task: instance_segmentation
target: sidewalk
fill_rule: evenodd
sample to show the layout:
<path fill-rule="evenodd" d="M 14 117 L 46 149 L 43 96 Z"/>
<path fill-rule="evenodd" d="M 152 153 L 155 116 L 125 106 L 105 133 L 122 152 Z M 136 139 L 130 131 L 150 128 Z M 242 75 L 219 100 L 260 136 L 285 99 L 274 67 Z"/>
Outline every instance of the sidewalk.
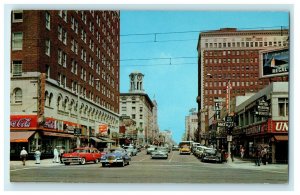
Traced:
<path fill-rule="evenodd" d="M 244 169 L 264 170 L 273 170 L 284 171 L 288 171 L 288 164 L 269 164 L 265 165 L 261 163 L 261 165 L 259 166 L 255 165 L 255 164 L 254 160 L 250 159 L 242 159 L 238 157 L 235 157 L 233 162 L 230 162 L 224 163 L 228 165 L 227 166 Z"/>
<path fill-rule="evenodd" d="M 36 161 L 34 160 L 26 160 L 25 166 L 24 167 L 30 167 L 34 166 L 38 167 L 47 166 L 56 166 L 63 165 L 65 164 L 58 163 L 54 163 L 52 162 L 52 158 L 48 159 L 42 159 L 40 162 L 40 164 L 35 164 Z M 13 160 L 9 162 L 11 163 L 10 164 L 11 168 L 13 165 L 14 167 L 17 166 L 23 167 L 23 165 L 21 160 L 17 161 L 19 160 Z"/>

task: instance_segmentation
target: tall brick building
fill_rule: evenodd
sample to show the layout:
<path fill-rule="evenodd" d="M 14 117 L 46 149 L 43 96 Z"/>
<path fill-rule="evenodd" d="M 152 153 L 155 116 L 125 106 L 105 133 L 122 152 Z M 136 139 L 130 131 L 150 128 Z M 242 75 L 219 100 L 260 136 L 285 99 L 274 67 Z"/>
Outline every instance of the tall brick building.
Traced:
<path fill-rule="evenodd" d="M 33 152 L 39 146 L 43 153 L 51 153 L 54 146 L 63 146 L 67 148 L 71 148 L 79 144 L 78 138 L 74 134 L 74 129 L 81 129 L 80 143 L 88 144 L 96 140 L 95 137 L 108 137 L 111 132 L 118 132 L 119 126 L 119 86 L 120 20 L 119 11 L 101 11 L 87 10 L 83 11 L 59 10 L 16 10 L 11 12 L 11 135 L 11 154 L 17 154 L 21 146 L 25 146 L 29 152 Z"/>
<path fill-rule="evenodd" d="M 259 52 L 263 50 L 268 50 L 288 47 L 288 30 L 283 29 L 271 30 L 238 30 L 235 28 L 225 28 L 223 29 L 210 31 L 200 33 L 197 46 L 198 54 L 198 95 L 197 99 L 199 116 L 200 118 L 198 126 L 202 131 L 205 129 L 204 118 L 204 112 L 207 112 L 214 107 L 217 101 L 218 106 L 229 109 L 230 104 L 228 101 L 228 95 L 227 88 L 230 82 L 231 89 L 230 92 L 230 98 L 234 100 L 234 97 L 244 95 L 247 93 L 255 93 L 262 89 L 274 81 L 288 81 L 288 76 L 273 78 L 260 78 L 260 65 Z"/>

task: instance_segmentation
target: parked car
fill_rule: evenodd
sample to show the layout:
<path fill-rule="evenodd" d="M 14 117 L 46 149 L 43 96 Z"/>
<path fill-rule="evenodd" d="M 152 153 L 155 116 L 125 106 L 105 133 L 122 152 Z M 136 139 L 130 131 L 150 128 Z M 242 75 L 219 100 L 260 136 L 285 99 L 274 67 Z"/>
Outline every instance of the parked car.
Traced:
<path fill-rule="evenodd" d="M 170 150 L 166 147 L 158 147 L 156 150 L 152 151 L 151 156 L 152 159 L 158 158 L 162 158 L 167 159 L 168 157 L 168 150 Z"/>
<path fill-rule="evenodd" d="M 70 163 L 78 163 L 82 165 L 87 163 L 85 162 L 91 162 L 98 163 L 100 160 L 101 156 L 105 154 L 105 153 L 100 152 L 98 149 L 89 147 L 82 147 L 80 148 L 76 148 L 70 153 L 64 153 L 61 158 L 62 162 L 66 165 L 70 165 Z"/>
<path fill-rule="evenodd" d="M 151 154 L 157 147 L 153 145 L 150 145 L 147 149 L 147 154 Z"/>
<path fill-rule="evenodd" d="M 124 167 L 125 165 L 129 165 L 130 160 L 131 162 L 131 158 L 128 154 L 125 149 L 121 148 L 114 148 L 116 149 L 111 149 L 111 151 L 105 155 L 101 157 L 100 162 L 102 165 L 104 167 L 108 165 L 118 165 Z"/>
<path fill-rule="evenodd" d="M 204 146 L 197 146 L 194 151 L 194 155 L 198 158 L 202 158 L 202 155 L 205 149 L 210 149 L 208 147 Z"/>
<path fill-rule="evenodd" d="M 138 152 L 138 151 L 134 146 L 130 145 L 129 146 L 125 146 L 123 147 L 127 152 L 128 154 L 132 156 L 136 156 Z"/>
<path fill-rule="evenodd" d="M 217 152 L 217 150 L 210 148 L 209 149 L 205 149 L 202 156 L 201 161 L 204 162 L 212 162 L 219 163 L 223 162 L 223 157 L 222 159 L 221 153 Z"/>

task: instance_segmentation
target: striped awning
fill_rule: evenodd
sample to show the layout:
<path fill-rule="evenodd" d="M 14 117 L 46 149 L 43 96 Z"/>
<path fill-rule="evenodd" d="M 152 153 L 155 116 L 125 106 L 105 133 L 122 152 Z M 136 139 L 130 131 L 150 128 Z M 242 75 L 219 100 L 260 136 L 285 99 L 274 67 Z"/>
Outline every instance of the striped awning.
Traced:
<path fill-rule="evenodd" d="M 22 131 L 20 132 L 10 132 L 10 142 L 28 142 L 28 139 L 36 132 L 34 131 Z"/>

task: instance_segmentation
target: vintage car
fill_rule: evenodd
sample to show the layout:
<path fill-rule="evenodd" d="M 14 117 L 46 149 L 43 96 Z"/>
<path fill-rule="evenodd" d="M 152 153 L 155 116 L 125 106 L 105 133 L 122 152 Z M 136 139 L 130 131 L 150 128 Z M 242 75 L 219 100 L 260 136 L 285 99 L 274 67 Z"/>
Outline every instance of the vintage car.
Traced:
<path fill-rule="evenodd" d="M 223 161 L 223 157 L 222 159 L 221 153 L 217 152 L 218 151 L 212 148 L 208 148 L 210 149 L 205 149 L 202 156 L 201 161 L 204 162 L 209 162 L 222 163 Z"/>
<path fill-rule="evenodd" d="M 202 158 L 203 153 L 205 149 L 210 149 L 208 147 L 204 146 L 197 146 L 194 151 L 194 155 L 198 158 Z"/>
<path fill-rule="evenodd" d="M 111 149 L 110 152 L 105 155 L 101 157 L 100 162 L 100 164 L 101 162 L 103 167 L 110 165 L 118 165 L 124 167 L 125 165 L 129 165 L 130 160 L 131 162 L 131 158 L 128 154 L 125 149 L 121 148 L 113 148 L 115 149 Z"/>
<path fill-rule="evenodd" d="M 181 156 L 181 154 L 189 154 L 190 156 L 191 152 L 191 148 L 187 145 L 182 145 L 179 150 Z"/>
<path fill-rule="evenodd" d="M 163 158 L 163 159 L 167 159 L 168 157 L 168 148 L 164 147 L 158 147 L 156 150 L 152 151 L 151 156 L 152 159 Z"/>
<path fill-rule="evenodd" d="M 138 152 L 138 151 L 134 146 L 130 145 L 129 146 L 125 146 L 123 147 L 127 152 L 130 156 L 136 156 Z"/>
<path fill-rule="evenodd" d="M 147 154 L 151 154 L 152 152 L 156 150 L 157 147 L 153 145 L 150 145 L 147 149 Z"/>
<path fill-rule="evenodd" d="M 99 162 L 102 155 L 104 155 L 105 154 L 101 152 L 95 148 L 87 147 L 83 147 L 81 148 L 76 148 L 70 153 L 64 153 L 61 158 L 62 162 L 66 165 L 70 165 L 70 163 L 78 163 L 82 165 L 87 163 L 85 162 L 92 162 L 97 163 Z"/>

